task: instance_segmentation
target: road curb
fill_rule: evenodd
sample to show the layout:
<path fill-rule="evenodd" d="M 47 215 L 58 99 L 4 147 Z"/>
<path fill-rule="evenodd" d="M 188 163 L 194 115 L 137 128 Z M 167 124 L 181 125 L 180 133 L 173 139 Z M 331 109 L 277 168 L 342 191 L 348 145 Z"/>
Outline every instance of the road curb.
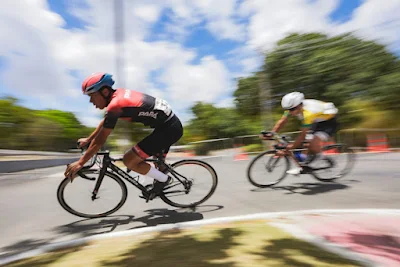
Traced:
<path fill-rule="evenodd" d="M 0 161 L 0 173 L 3 174 L 29 170 L 34 169 L 45 168 L 57 166 L 64 165 L 71 163 L 79 159 L 81 157 L 77 156 L 70 156 L 72 157 L 64 158 L 44 159 L 22 160 Z"/>
<path fill-rule="evenodd" d="M 270 223 L 270 225 L 274 226 L 292 235 L 297 238 L 312 244 L 324 250 L 341 256 L 341 257 L 355 261 L 367 267 L 381 267 L 377 263 L 370 261 L 372 260 L 367 259 L 362 255 L 358 253 L 351 251 L 340 245 L 335 244 L 324 239 L 324 238 L 313 235 L 304 230 L 300 227 L 294 225 L 283 223 Z"/>
<path fill-rule="evenodd" d="M 66 248 L 88 244 L 91 241 L 109 238 L 127 236 L 131 236 L 145 233 L 167 231 L 177 229 L 185 229 L 214 224 L 227 223 L 250 220 L 265 219 L 271 219 L 280 217 L 310 214 L 352 214 L 357 213 L 362 214 L 385 215 L 400 215 L 400 209 L 317 209 L 315 210 L 304 210 L 281 212 L 259 213 L 236 216 L 215 218 L 211 219 L 187 222 L 161 225 L 112 233 L 101 234 L 94 236 L 86 237 L 73 240 L 59 242 L 47 245 L 25 252 L 1 259 L 0 260 L 0 265 L 4 265 L 13 262 L 31 257 L 37 256 L 41 254 L 59 249 Z M 323 249 L 339 255 L 344 258 L 359 262 L 365 266 L 371 266 L 375 267 L 380 266 L 357 253 L 354 253 L 336 245 L 330 244 L 326 241 L 315 237 L 307 233 L 301 232 L 297 229 L 287 227 L 282 224 L 274 224 L 277 226 L 298 238 L 314 244 Z"/>

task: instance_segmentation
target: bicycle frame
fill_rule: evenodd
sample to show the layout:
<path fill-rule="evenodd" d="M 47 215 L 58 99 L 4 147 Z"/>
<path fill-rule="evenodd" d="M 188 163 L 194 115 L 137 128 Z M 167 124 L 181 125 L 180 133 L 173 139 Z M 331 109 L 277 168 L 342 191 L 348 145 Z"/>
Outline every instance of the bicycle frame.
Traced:
<path fill-rule="evenodd" d="M 323 170 L 332 168 L 330 167 L 332 166 L 326 167 L 314 168 L 310 166 L 309 167 L 307 163 L 306 165 L 300 163 L 296 157 L 294 155 L 292 150 L 289 150 L 286 156 L 290 158 L 295 162 L 297 166 L 302 168 L 305 174 L 306 173 L 311 173 L 315 171 Z M 275 150 L 277 151 L 284 150 L 286 147 L 290 142 L 290 141 L 285 139 L 287 138 L 276 133 L 274 133 L 273 138 L 270 140 L 274 140 L 278 142 L 278 144 L 274 145 Z M 338 145 L 342 145 L 340 144 L 336 144 L 334 145 L 330 145 L 326 147 L 335 147 Z M 309 141 L 303 141 L 303 146 L 309 143 Z M 300 149 L 295 149 L 298 150 L 303 150 L 306 148 L 302 148 Z"/>
<path fill-rule="evenodd" d="M 92 193 L 92 200 L 96 199 L 96 196 L 106 173 L 109 167 L 115 174 L 124 179 L 143 192 L 147 192 L 147 188 L 138 182 L 135 178 L 131 176 L 126 172 L 114 164 L 112 163 L 115 161 L 122 161 L 122 158 L 118 159 L 111 158 L 109 155 L 109 152 L 100 152 L 95 156 L 102 155 L 103 157 L 103 163 L 94 189 Z M 185 184 L 179 177 L 186 179 L 186 178 L 172 169 L 169 165 L 165 163 L 163 156 L 159 156 L 155 159 L 150 158 L 143 161 L 156 163 L 159 166 L 165 166 L 168 171 L 181 183 L 186 187 L 188 187 Z M 81 177 L 87 179 L 93 180 L 96 178 L 89 178 L 82 174 L 78 172 Z M 165 189 L 171 188 L 173 186 L 167 186 Z"/>

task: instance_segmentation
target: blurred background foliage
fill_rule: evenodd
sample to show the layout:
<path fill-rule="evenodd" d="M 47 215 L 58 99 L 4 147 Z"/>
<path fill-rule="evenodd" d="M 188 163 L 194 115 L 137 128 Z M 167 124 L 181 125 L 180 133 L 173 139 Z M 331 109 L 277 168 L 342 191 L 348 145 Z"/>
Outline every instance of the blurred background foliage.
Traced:
<path fill-rule="evenodd" d="M 384 46 L 375 42 L 362 40 L 349 34 L 332 37 L 317 33 L 310 34 L 292 34 L 279 41 L 275 49 L 265 54 L 264 63 L 260 70 L 247 77 L 237 78 L 237 89 L 233 92 L 234 106 L 230 108 L 219 108 L 210 103 L 198 102 L 190 108 L 194 116 L 185 126 L 184 136 L 176 145 L 181 145 L 196 141 L 258 134 L 262 129 L 271 127 L 279 119 L 283 112 L 280 106 L 280 100 L 284 94 L 294 91 L 302 91 L 306 98 L 332 102 L 339 108 L 339 118 L 341 129 L 358 128 L 400 128 L 400 121 L 395 117 L 400 109 L 400 60 Z M 32 110 L 19 105 L 16 98 L 6 97 L 0 100 L 0 148 L 58 151 L 64 151 L 76 147 L 76 139 L 89 135 L 95 129 L 86 127 L 79 122 L 73 113 L 56 110 Z M 107 148 L 122 150 L 146 136 L 151 130 L 139 124 L 134 124 L 120 120 L 107 144 Z M 293 117 L 283 131 L 298 131 L 299 122 Z M 258 147 L 249 147 L 249 150 L 258 150 Z"/>
<path fill-rule="evenodd" d="M 77 139 L 88 135 L 92 132 L 93 128 L 89 128 L 84 126 L 78 121 L 73 113 L 56 110 L 34 110 L 23 107 L 18 104 L 18 99 L 7 97 L 0 100 L 0 148 L 5 149 L 39 150 L 52 151 L 65 151 L 71 148 L 75 148 Z"/>
<path fill-rule="evenodd" d="M 195 116 L 186 128 L 187 139 L 191 141 L 215 138 L 230 137 L 229 130 L 233 130 L 233 135 L 258 134 L 265 125 L 271 127 L 281 116 L 283 112 L 280 106 L 281 99 L 284 94 L 294 91 L 304 92 L 306 98 L 332 102 L 339 108 L 339 120 L 341 124 L 341 129 L 356 128 L 400 128 L 400 121 L 395 117 L 400 110 L 400 102 L 397 97 L 400 93 L 400 60 L 384 46 L 372 41 L 365 41 L 348 34 L 330 38 L 325 35 L 317 33 L 311 34 L 292 34 L 278 42 L 276 48 L 265 55 L 264 64 L 259 71 L 248 77 L 239 78 L 237 82 L 237 88 L 233 94 L 235 101 L 235 106 L 229 109 L 223 108 L 217 108 L 210 104 L 202 103 L 197 103 L 192 109 Z M 296 118 L 291 118 L 284 131 L 298 131 L 299 123 Z M 263 91 L 268 91 L 267 97 L 263 96 Z M 221 114 L 215 117 L 211 114 Z"/>

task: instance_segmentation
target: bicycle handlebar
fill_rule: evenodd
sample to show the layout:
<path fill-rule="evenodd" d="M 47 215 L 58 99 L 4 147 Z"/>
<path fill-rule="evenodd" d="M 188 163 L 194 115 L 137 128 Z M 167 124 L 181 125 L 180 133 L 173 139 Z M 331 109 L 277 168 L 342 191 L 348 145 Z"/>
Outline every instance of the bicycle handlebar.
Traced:
<path fill-rule="evenodd" d="M 81 153 L 82 152 L 88 149 L 90 145 L 90 143 L 89 143 L 86 145 L 82 147 L 80 147 L 80 143 L 81 142 L 77 141 L 77 147 L 81 149 Z"/>
<path fill-rule="evenodd" d="M 285 145 L 289 143 L 287 136 L 283 135 L 279 135 L 278 133 L 270 131 L 261 131 L 262 136 L 271 135 L 270 140 L 275 140 L 279 142 L 280 143 L 285 144 Z"/>

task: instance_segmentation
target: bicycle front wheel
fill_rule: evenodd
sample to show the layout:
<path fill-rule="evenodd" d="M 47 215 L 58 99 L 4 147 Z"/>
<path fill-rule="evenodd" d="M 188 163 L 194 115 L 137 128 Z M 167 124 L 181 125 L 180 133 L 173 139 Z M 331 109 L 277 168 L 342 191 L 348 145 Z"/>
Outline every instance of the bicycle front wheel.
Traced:
<path fill-rule="evenodd" d="M 101 170 L 85 169 L 80 172 L 83 176 L 77 176 L 71 183 L 69 178 L 65 178 L 59 185 L 57 193 L 57 197 L 60 204 L 66 211 L 77 216 L 87 218 L 94 218 L 103 217 L 112 214 L 122 207 L 127 198 L 127 189 L 125 184 L 122 180 L 112 173 L 106 172 L 96 196 L 97 197 L 93 197 L 93 193 L 100 171 Z"/>
<path fill-rule="evenodd" d="M 333 181 L 344 176 L 350 172 L 354 165 L 355 159 L 355 155 L 353 149 L 349 148 L 342 144 L 335 144 L 333 145 L 326 146 L 322 148 L 322 150 L 324 155 L 321 159 L 317 159 L 315 162 L 311 162 L 310 165 L 313 169 L 312 175 L 320 181 L 325 182 Z"/>
<path fill-rule="evenodd" d="M 247 174 L 249 182 L 255 186 L 262 188 L 269 187 L 278 183 L 284 179 L 287 174 L 286 172 L 289 168 L 289 159 L 285 156 L 276 156 L 276 150 L 270 150 L 260 154 L 251 161 L 247 170 Z"/>
<path fill-rule="evenodd" d="M 164 202 L 172 206 L 185 208 L 186 207 L 194 207 L 204 202 L 212 196 L 216 189 L 218 181 L 217 175 L 215 171 L 208 163 L 198 160 L 182 160 L 171 165 L 174 175 L 170 174 L 170 177 L 173 178 L 172 182 L 164 189 L 160 197 Z"/>

